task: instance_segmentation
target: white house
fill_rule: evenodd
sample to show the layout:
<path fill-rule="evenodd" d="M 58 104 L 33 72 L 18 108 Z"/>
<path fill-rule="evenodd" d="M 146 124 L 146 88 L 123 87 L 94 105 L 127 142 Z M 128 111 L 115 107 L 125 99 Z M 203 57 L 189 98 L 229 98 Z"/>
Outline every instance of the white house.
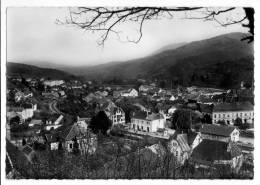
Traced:
<path fill-rule="evenodd" d="M 14 112 L 19 115 L 22 120 L 23 121 L 24 121 L 29 118 L 32 118 L 34 114 L 34 112 L 37 108 L 37 104 L 25 104 L 27 105 L 23 105 L 23 107 L 16 107 L 8 108 L 8 111 L 6 112 Z"/>
<path fill-rule="evenodd" d="M 138 95 L 138 91 L 133 88 L 129 89 L 125 91 L 123 91 L 119 94 L 123 97 L 137 97 Z"/>
<path fill-rule="evenodd" d="M 150 132 L 157 132 L 158 129 L 162 129 L 165 128 L 166 118 L 162 114 L 156 113 L 158 114 L 152 113 L 153 114 L 148 114 L 141 112 L 137 112 L 136 114 L 135 112 L 131 120 L 131 129 L 139 131 Z"/>
<path fill-rule="evenodd" d="M 63 119 L 64 118 L 63 115 L 60 115 L 57 119 L 57 116 L 53 117 L 46 121 L 46 123 L 45 130 L 49 130 L 54 129 L 54 130 L 61 126 L 62 126 L 61 122 Z"/>
<path fill-rule="evenodd" d="M 112 121 L 112 125 L 121 124 L 125 124 L 125 114 L 121 107 L 116 106 L 113 102 L 108 102 L 104 104 L 101 108 L 106 114 L 111 121 Z"/>
<path fill-rule="evenodd" d="M 224 103 L 216 104 L 213 109 L 212 122 L 213 124 L 217 124 L 219 120 L 220 121 L 224 121 L 225 123 L 233 125 L 236 119 L 239 118 L 242 120 L 242 123 L 253 123 L 254 119 L 254 109 L 253 105 L 249 102 L 237 102 L 235 103 Z"/>
<path fill-rule="evenodd" d="M 171 101 L 175 101 L 176 99 L 174 95 L 172 95 L 169 100 Z"/>

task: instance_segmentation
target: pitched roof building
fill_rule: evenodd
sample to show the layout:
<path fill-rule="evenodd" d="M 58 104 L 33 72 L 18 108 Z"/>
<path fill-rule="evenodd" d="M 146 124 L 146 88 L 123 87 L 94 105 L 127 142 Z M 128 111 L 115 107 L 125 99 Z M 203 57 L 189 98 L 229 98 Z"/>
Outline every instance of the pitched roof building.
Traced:
<path fill-rule="evenodd" d="M 236 143 L 232 142 L 225 142 L 213 140 L 204 139 L 193 151 L 191 155 L 191 160 L 197 164 L 197 166 L 203 167 L 207 167 L 213 165 L 220 164 L 229 165 L 233 168 L 235 168 L 239 167 L 239 162 L 242 158 L 242 154 L 241 150 L 237 145 Z"/>
<path fill-rule="evenodd" d="M 243 120 L 241 121 L 244 123 L 253 123 L 254 119 L 254 106 L 249 102 L 237 102 L 233 103 L 220 103 L 215 105 L 213 111 L 212 122 L 217 125 L 218 121 L 224 121 L 225 123 L 233 125 L 235 120 L 235 119 L 239 118 Z"/>
<path fill-rule="evenodd" d="M 219 125 L 209 124 L 204 124 L 200 130 L 202 138 L 204 139 L 208 139 L 222 141 L 226 142 L 233 141 L 235 142 L 239 140 L 239 130 L 232 126 Z"/>

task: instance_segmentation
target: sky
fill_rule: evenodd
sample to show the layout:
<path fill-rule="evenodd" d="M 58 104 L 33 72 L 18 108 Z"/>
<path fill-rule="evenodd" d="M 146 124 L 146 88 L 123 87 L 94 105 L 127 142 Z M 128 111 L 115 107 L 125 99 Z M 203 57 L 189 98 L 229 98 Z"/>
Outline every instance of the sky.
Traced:
<path fill-rule="evenodd" d="M 28 63 L 36 65 L 45 62 L 50 64 L 76 66 L 94 65 L 116 61 L 124 61 L 146 56 L 165 46 L 177 43 L 195 41 L 204 39 L 231 32 L 246 32 L 247 30 L 240 25 L 236 24 L 226 27 L 220 26 L 217 22 L 211 21 L 207 21 L 184 19 L 181 16 L 174 19 L 164 19 L 148 21 L 143 24 L 143 36 L 141 40 L 138 44 L 127 42 L 119 42 L 116 36 L 112 35 L 106 40 L 104 47 L 99 46 L 97 42 L 100 37 L 99 33 L 84 32 L 83 30 L 69 26 L 55 24 L 56 19 L 64 20 L 68 13 L 68 8 L 63 7 L 59 8 L 50 7 L 38 8 L 8 8 L 7 13 L 7 62 L 13 62 Z M 125 24 L 120 28 L 123 32 L 122 41 L 128 36 L 130 38 L 136 38 L 136 29 L 130 24 Z M 231 16 L 243 16 L 243 11 L 238 10 Z"/>

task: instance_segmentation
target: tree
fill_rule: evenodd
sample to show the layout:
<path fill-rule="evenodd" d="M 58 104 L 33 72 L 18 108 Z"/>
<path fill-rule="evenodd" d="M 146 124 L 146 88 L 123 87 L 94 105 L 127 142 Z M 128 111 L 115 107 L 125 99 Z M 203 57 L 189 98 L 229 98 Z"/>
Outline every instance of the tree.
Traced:
<path fill-rule="evenodd" d="M 226 125 L 226 122 L 224 120 L 220 120 L 216 122 L 218 123 L 216 124 L 222 125 Z"/>
<path fill-rule="evenodd" d="M 212 120 L 209 114 L 205 114 L 202 119 L 202 123 L 208 124 L 212 124 Z"/>
<path fill-rule="evenodd" d="M 25 146 L 26 145 L 26 141 L 24 137 L 22 140 L 22 145 Z"/>
<path fill-rule="evenodd" d="M 191 114 L 192 114 L 190 110 L 186 109 L 179 109 L 175 111 L 172 117 L 172 124 L 171 128 L 181 130 L 186 132 L 190 130 L 191 129 L 191 125 L 192 119 Z"/>
<path fill-rule="evenodd" d="M 104 111 L 99 111 L 96 116 L 95 116 L 91 119 L 89 127 L 94 133 L 98 133 L 100 132 L 105 135 L 106 135 L 108 130 L 109 130 L 112 125 L 111 119 L 110 121 L 109 119 Z"/>
<path fill-rule="evenodd" d="M 16 116 L 10 119 L 10 125 L 13 126 L 19 125 L 20 121 L 21 121 L 19 116 Z"/>
<path fill-rule="evenodd" d="M 242 119 L 240 118 L 236 118 L 234 122 L 234 125 L 240 127 L 242 124 Z"/>
<path fill-rule="evenodd" d="M 138 37 L 134 39 L 125 38 L 127 42 L 131 42 L 138 43 L 141 39 L 143 34 L 142 31 L 144 22 L 151 20 L 157 20 L 163 18 L 172 19 L 179 16 L 185 19 L 193 19 L 205 21 L 215 21 L 220 25 L 224 27 L 235 24 L 239 24 L 242 23 L 242 26 L 248 28 L 250 35 L 241 39 L 244 40 L 248 40 L 248 42 L 252 42 L 254 39 L 254 8 L 243 8 L 239 7 L 221 8 L 195 7 L 93 7 L 79 7 L 75 8 L 69 8 L 69 17 L 65 21 L 57 20 L 57 24 L 66 25 L 72 25 L 84 30 L 92 32 L 101 32 L 101 40 L 97 43 L 103 45 L 106 40 L 111 33 L 114 33 L 121 40 L 120 34 L 123 32 L 117 30 L 118 26 L 128 22 L 132 23 L 137 24 Z M 237 15 L 240 10 L 240 16 Z M 245 23 L 246 19 L 248 23 Z"/>

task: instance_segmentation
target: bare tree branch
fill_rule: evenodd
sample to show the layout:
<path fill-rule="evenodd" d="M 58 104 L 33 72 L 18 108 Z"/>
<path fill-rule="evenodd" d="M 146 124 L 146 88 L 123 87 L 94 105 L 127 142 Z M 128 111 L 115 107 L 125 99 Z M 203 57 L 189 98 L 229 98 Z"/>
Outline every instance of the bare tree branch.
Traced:
<path fill-rule="evenodd" d="M 234 20 L 230 19 L 226 14 L 230 12 L 234 11 L 238 8 L 233 7 L 227 8 L 217 8 L 195 7 L 93 7 L 79 7 L 75 8 L 69 8 L 69 18 L 64 21 L 57 20 L 57 24 L 66 25 L 70 25 L 78 27 L 86 31 L 97 32 L 101 32 L 101 41 L 97 44 L 103 45 L 111 33 L 113 33 L 121 40 L 119 34 L 122 32 L 117 30 L 118 26 L 126 22 L 138 23 L 138 38 L 133 40 L 126 37 L 128 42 L 138 43 L 141 39 L 143 35 L 143 27 L 144 21 L 151 20 L 155 20 L 161 18 L 167 18 L 171 19 L 179 12 L 184 12 L 185 14 L 184 19 L 200 19 L 204 21 L 214 21 L 223 26 L 227 26 L 235 24 L 242 23 L 247 19 L 249 22 L 247 25 L 243 24 L 244 27 L 248 27 L 251 34 L 254 35 L 252 27 L 253 21 L 252 14 L 252 8 L 244 8 L 246 14 L 241 18 Z M 187 16 L 188 12 L 203 15 L 201 16 Z M 226 15 L 227 17 L 225 21 L 218 19 L 221 15 Z"/>

